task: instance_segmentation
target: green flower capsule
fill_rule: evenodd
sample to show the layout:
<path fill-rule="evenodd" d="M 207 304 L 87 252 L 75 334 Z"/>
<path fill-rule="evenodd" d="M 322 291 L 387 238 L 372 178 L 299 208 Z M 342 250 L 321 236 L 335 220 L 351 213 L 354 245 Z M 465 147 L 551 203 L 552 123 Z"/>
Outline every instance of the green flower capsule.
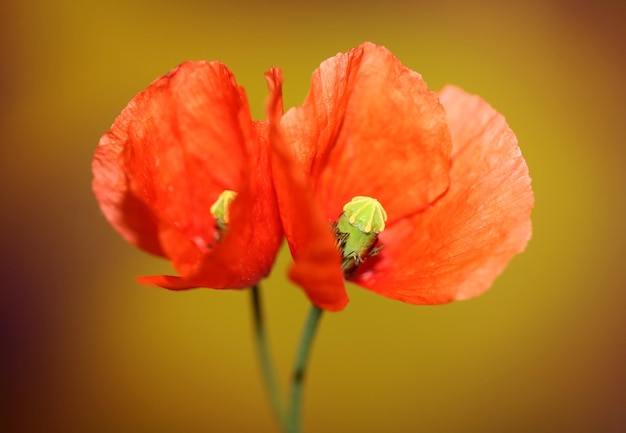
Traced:
<path fill-rule="evenodd" d="M 222 233 L 226 230 L 229 220 L 229 207 L 232 202 L 236 197 L 237 193 L 231 190 L 224 190 L 219 196 L 218 198 L 210 208 L 210 212 L 214 217 L 216 221 L 219 232 Z"/>
<path fill-rule="evenodd" d="M 384 230 L 387 217 L 385 210 L 378 200 L 365 196 L 356 196 L 343 207 L 343 212 L 334 226 L 335 233 L 337 240 L 337 246 L 341 250 L 343 259 L 342 266 L 345 275 L 349 276 L 357 266 L 378 251 L 373 249 L 378 239 L 378 234 Z"/>

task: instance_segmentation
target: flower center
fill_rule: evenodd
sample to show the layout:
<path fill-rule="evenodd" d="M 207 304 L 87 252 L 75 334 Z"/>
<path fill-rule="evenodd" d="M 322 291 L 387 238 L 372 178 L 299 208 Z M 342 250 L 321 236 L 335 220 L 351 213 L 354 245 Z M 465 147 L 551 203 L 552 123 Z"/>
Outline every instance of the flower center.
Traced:
<path fill-rule="evenodd" d="M 356 196 L 343 207 L 343 211 L 338 220 L 333 225 L 334 232 L 337 240 L 337 247 L 342 253 L 342 269 L 347 279 L 358 266 L 368 258 L 376 254 L 381 250 L 382 246 L 375 248 L 378 238 L 378 234 L 384 230 L 387 215 L 382 205 L 376 199 L 365 196 Z"/>
<path fill-rule="evenodd" d="M 227 228 L 229 220 L 229 208 L 231 204 L 236 197 L 237 193 L 231 190 L 224 190 L 210 208 L 211 215 L 215 218 L 218 232 L 215 237 L 217 241 L 225 232 Z"/>

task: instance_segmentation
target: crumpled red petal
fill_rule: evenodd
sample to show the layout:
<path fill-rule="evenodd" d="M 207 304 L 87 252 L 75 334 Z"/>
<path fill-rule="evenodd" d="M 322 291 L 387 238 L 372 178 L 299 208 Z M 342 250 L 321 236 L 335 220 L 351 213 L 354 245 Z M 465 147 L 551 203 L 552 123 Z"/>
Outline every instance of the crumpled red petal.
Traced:
<path fill-rule="evenodd" d="M 440 92 L 441 101 L 446 110 L 453 143 L 450 189 L 430 207 L 423 212 L 391 225 L 380 237 L 385 246 L 382 253 L 355 275 L 354 282 L 387 297 L 415 304 L 437 304 L 469 298 L 480 294 L 488 288 L 514 255 L 524 250 L 531 235 L 530 215 L 534 200 L 527 166 L 521 154 L 516 138 L 503 117 L 479 97 L 470 95 L 457 87 L 448 86 Z"/>
<path fill-rule="evenodd" d="M 198 287 L 227 288 L 246 287 L 255 283 L 269 272 L 281 240 L 282 234 L 269 166 L 268 143 L 269 128 L 266 124 L 256 124 L 251 121 L 245 92 L 237 85 L 231 72 L 219 62 L 187 62 L 158 79 L 131 101 L 99 143 L 93 162 L 93 190 L 107 219 L 127 240 L 149 252 L 169 258 L 181 277 L 142 277 L 140 281 L 174 289 Z M 231 206 L 229 231 L 218 243 L 216 225 L 209 208 L 225 188 L 240 193 Z"/>

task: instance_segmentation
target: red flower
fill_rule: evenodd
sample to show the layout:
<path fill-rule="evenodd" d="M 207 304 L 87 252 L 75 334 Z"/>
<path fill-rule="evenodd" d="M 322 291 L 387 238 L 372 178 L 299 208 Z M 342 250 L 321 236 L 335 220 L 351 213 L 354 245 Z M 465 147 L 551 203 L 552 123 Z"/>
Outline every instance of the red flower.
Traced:
<path fill-rule="evenodd" d="M 115 121 L 111 129 L 101 139 L 93 161 L 93 190 L 107 219 L 126 240 L 148 252 L 170 259 L 180 276 L 163 276 L 141 277 L 139 281 L 172 289 L 184 289 L 196 287 L 227 288 L 242 288 L 255 284 L 269 272 L 282 238 L 282 232 L 269 164 L 269 130 L 267 122 L 252 122 L 244 90 L 237 85 L 231 72 L 219 62 L 186 62 L 154 82 L 132 100 Z M 233 190 L 238 193 L 227 212 L 228 227 L 220 227 L 210 209 L 224 190 Z"/>
<path fill-rule="evenodd" d="M 270 102 L 272 138 L 276 150 L 273 173 L 285 232 L 295 263 L 290 272 L 291 278 L 302 286 L 313 303 L 328 310 L 341 310 L 348 301 L 343 278 L 387 297 L 415 304 L 437 304 L 476 296 L 488 288 L 513 255 L 523 250 L 531 235 L 530 213 L 534 200 L 527 168 L 514 135 L 502 117 L 479 97 L 470 95 L 455 87 L 446 87 L 438 94 L 429 90 L 420 75 L 406 68 L 385 48 L 366 43 L 344 54 L 340 54 L 324 62 L 313 75 L 310 91 L 303 105 L 290 110 L 281 118 L 282 102 L 276 90 Z M 355 196 L 367 196 L 379 200 L 388 216 L 386 227 L 378 236 L 378 254 L 368 257 L 351 272 L 344 275 L 340 268 L 342 260 L 337 248 L 338 240 L 328 224 L 337 221 L 344 205 Z M 267 75 L 271 88 L 280 89 L 283 78 L 276 71 Z"/>

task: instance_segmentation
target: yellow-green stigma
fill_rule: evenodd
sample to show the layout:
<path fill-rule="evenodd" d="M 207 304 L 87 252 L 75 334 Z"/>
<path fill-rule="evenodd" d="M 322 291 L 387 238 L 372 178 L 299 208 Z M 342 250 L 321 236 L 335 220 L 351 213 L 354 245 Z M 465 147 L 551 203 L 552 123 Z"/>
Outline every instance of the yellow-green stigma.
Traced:
<path fill-rule="evenodd" d="M 376 254 L 381 248 L 374 248 L 378 238 L 378 234 L 384 230 L 387 217 L 386 212 L 378 200 L 365 196 L 356 196 L 344 206 L 342 214 L 334 225 L 334 229 L 337 240 L 337 246 L 341 250 L 343 259 L 342 264 L 342 269 L 347 277 L 363 262 L 369 257 Z"/>
<path fill-rule="evenodd" d="M 222 234 L 224 233 L 227 227 L 229 220 L 229 208 L 231 204 L 236 197 L 237 193 L 231 190 L 224 190 L 219 196 L 212 206 L 210 207 L 210 211 L 213 217 L 215 218 L 218 230 Z"/>

